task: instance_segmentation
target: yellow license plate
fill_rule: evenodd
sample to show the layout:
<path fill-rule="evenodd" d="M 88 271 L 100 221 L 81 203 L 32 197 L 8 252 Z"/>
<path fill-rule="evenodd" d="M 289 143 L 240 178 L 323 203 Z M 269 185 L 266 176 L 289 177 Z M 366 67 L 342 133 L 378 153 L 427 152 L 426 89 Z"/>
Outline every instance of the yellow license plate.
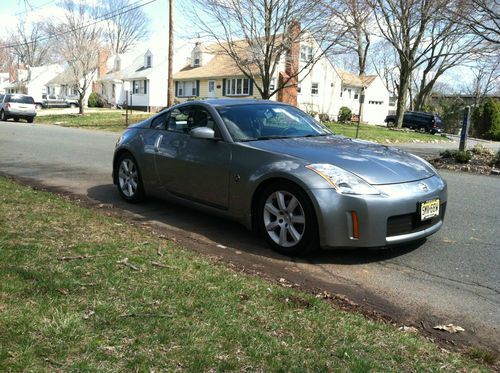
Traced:
<path fill-rule="evenodd" d="M 427 220 L 439 215 L 440 203 L 439 199 L 433 199 L 421 203 L 420 206 L 420 213 L 421 221 Z"/>

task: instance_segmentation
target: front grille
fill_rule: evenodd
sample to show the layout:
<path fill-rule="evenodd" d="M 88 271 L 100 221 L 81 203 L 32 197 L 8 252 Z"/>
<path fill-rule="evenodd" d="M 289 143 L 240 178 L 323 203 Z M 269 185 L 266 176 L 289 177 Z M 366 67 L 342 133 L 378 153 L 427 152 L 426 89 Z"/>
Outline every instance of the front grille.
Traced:
<path fill-rule="evenodd" d="M 409 214 L 400 215 L 389 217 L 387 223 L 387 232 L 386 234 L 388 237 L 418 232 L 426 229 L 432 226 L 437 223 L 444 218 L 446 207 L 446 202 L 440 205 L 440 212 L 439 216 L 423 221 L 420 220 L 420 216 L 418 212 L 416 212 Z"/>

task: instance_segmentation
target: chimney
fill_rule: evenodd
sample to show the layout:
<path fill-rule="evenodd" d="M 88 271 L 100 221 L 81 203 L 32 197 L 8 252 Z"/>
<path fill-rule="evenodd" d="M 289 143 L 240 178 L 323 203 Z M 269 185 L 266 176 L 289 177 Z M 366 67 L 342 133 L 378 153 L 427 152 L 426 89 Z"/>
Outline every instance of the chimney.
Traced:
<path fill-rule="evenodd" d="M 285 71 L 279 73 L 279 85 L 281 86 L 286 83 L 285 88 L 284 88 L 278 92 L 278 101 L 297 106 L 297 93 L 299 64 L 300 50 L 300 42 L 301 28 L 300 23 L 296 20 L 290 21 L 288 35 L 284 35 L 284 41 L 288 41 L 290 44 L 286 54 Z"/>
<path fill-rule="evenodd" d="M 100 78 L 107 74 L 108 70 L 107 69 L 107 62 L 109 55 L 109 54 L 107 50 L 100 49 L 98 53 L 98 59 L 97 74 L 98 78 Z"/>
<path fill-rule="evenodd" d="M 9 73 L 9 82 L 15 82 L 17 79 L 17 73 L 18 73 L 16 65 L 12 64 L 11 64 L 8 71 Z"/>

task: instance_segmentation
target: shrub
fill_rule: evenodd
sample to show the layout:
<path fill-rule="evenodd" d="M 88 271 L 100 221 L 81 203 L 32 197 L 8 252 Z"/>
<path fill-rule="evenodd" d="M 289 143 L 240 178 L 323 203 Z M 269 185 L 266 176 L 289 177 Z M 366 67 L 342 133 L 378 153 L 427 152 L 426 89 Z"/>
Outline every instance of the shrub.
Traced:
<path fill-rule="evenodd" d="M 352 112 L 350 108 L 344 106 L 340 108 L 338 117 L 338 121 L 342 123 L 344 123 L 351 120 L 352 114 Z"/>
<path fill-rule="evenodd" d="M 311 110 L 306 112 L 308 113 L 307 114 L 314 118 L 315 118 L 318 113 L 318 112 Z"/>
<path fill-rule="evenodd" d="M 445 159 L 454 158 L 456 151 L 446 150 L 442 152 L 440 152 L 440 156 Z"/>
<path fill-rule="evenodd" d="M 104 107 L 104 100 L 102 96 L 95 92 L 92 92 L 89 97 L 88 102 L 88 107 L 96 107 L 100 108 Z"/>
<path fill-rule="evenodd" d="M 484 103 L 474 109 L 471 116 L 472 126 L 472 132 L 474 136 L 481 138 L 493 140 L 500 140 L 500 101 L 490 98 L 488 98 Z"/>
<path fill-rule="evenodd" d="M 476 144 L 471 150 L 472 153 L 477 155 L 484 156 L 493 156 L 494 154 L 492 150 L 480 144 Z"/>
<path fill-rule="evenodd" d="M 458 151 L 457 153 L 456 151 L 455 158 L 456 162 L 461 163 L 467 163 L 471 160 L 472 156 L 471 152 L 469 151 Z"/>
<path fill-rule="evenodd" d="M 499 150 L 493 159 L 491 164 L 493 167 L 500 168 L 500 150 Z"/>
<path fill-rule="evenodd" d="M 320 122 L 329 122 L 330 120 L 329 115 L 325 113 L 321 113 L 320 115 L 319 113 L 319 118 Z"/>

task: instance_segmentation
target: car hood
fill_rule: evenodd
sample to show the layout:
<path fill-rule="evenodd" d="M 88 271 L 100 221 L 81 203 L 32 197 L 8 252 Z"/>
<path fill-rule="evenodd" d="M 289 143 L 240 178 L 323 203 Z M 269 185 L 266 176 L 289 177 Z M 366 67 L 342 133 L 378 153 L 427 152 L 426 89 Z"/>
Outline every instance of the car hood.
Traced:
<path fill-rule="evenodd" d="M 399 183 L 420 180 L 430 177 L 435 174 L 433 170 L 426 162 L 415 156 L 398 149 L 360 140 L 351 139 L 340 136 L 318 136 L 320 137 L 276 139 L 253 141 L 246 143 L 251 147 L 262 150 L 289 155 L 301 159 L 310 164 L 317 163 L 326 163 L 335 165 L 353 173 L 362 178 L 369 183 L 374 185 Z"/>

